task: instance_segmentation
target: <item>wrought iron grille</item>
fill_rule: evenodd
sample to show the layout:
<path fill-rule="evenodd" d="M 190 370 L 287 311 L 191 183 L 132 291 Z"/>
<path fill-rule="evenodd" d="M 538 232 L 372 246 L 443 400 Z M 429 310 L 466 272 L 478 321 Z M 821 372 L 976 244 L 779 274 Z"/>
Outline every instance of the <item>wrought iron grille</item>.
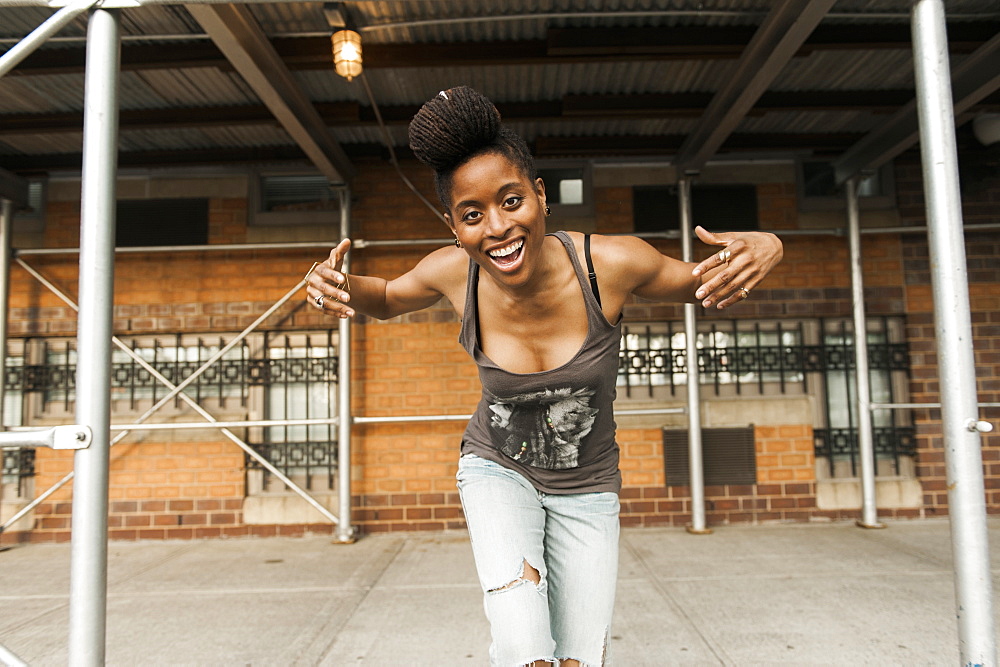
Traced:
<path fill-rule="evenodd" d="M 698 360 L 701 384 L 713 386 L 717 396 L 724 385 L 732 385 L 737 395 L 749 390 L 763 393 L 765 384 L 775 384 L 783 394 L 793 385 L 799 393 L 808 391 L 807 374 L 850 370 L 854 368 L 853 346 L 849 343 L 830 343 L 825 340 L 811 344 L 806 342 L 807 338 L 804 321 L 792 324 L 777 322 L 767 323 L 732 320 L 702 327 L 698 334 Z M 624 327 L 620 353 L 618 384 L 629 398 L 642 391 L 652 398 L 656 386 L 668 387 L 671 395 L 688 381 L 684 329 L 679 323 L 667 322 L 662 324 Z M 875 340 L 868 343 L 870 369 L 877 371 L 908 371 L 908 350 L 906 344 Z M 820 331 L 826 325 L 818 322 Z"/>
<path fill-rule="evenodd" d="M 265 419 L 312 419 L 334 417 L 337 411 L 338 357 L 333 334 L 331 330 L 315 334 L 265 334 L 261 357 L 252 363 L 251 384 L 262 386 L 264 393 Z M 250 444 L 270 463 L 301 486 L 311 490 L 333 489 L 337 466 L 336 430 L 333 425 L 314 426 L 284 426 L 259 429 L 261 435 L 251 437 Z M 263 491 L 284 488 L 257 460 L 247 455 L 245 461 L 248 477 L 248 489 L 256 488 Z M 260 485 L 250 483 L 253 475 L 260 475 Z"/>
<path fill-rule="evenodd" d="M 272 419 L 329 416 L 334 413 L 338 365 L 334 329 L 320 332 L 285 335 L 265 334 L 241 343 L 200 374 L 183 392 L 198 402 L 213 398 L 224 408 L 231 402 L 250 411 L 252 392 L 261 392 L 262 417 Z M 71 412 L 75 398 L 76 360 L 75 340 L 37 338 L 11 342 L 5 377 L 6 407 L 15 406 L 18 413 L 5 415 L 5 425 L 21 424 L 21 398 L 33 394 L 39 395 L 42 411 L 57 407 Z M 335 429 L 326 427 L 252 429 L 248 442 L 284 473 L 293 476 L 304 470 L 312 487 L 318 470 L 332 480 L 336 461 Z M 209 338 L 179 334 L 135 337 L 124 341 L 131 349 L 174 385 L 182 382 L 227 344 L 232 335 Z M 157 402 L 170 392 L 153 375 L 121 350 L 112 351 L 111 390 L 115 412 L 128 414 Z M 20 485 L 34 474 L 34 450 L 4 451 L 4 478 Z M 248 455 L 247 468 L 256 470 L 260 465 Z M 25 359 L 39 359 L 41 363 L 20 363 Z M 297 400 L 303 389 L 309 401 Z"/>

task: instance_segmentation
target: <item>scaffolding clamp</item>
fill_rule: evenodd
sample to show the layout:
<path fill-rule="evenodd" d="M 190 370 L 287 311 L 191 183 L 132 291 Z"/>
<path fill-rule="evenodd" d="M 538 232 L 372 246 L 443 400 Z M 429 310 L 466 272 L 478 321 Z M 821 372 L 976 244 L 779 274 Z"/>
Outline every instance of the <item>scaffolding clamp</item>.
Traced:
<path fill-rule="evenodd" d="M 4 432 L 0 433 L 0 447 L 46 447 L 56 450 L 76 450 L 88 448 L 94 438 L 90 426 L 72 424 L 74 425 L 63 425 L 42 429 L 32 429 Z"/>

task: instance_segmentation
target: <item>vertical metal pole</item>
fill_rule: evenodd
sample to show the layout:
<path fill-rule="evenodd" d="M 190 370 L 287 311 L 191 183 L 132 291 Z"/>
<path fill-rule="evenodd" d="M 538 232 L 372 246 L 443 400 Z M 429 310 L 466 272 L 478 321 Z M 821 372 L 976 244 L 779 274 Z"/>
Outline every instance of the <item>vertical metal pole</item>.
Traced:
<path fill-rule="evenodd" d="M 855 387 L 857 406 L 857 427 L 862 499 L 862 515 L 857 525 L 867 528 L 885 528 L 884 524 L 879 523 L 877 518 L 874 449 L 871 411 L 870 406 L 870 383 L 867 347 L 867 328 L 865 315 L 858 198 L 856 177 L 846 181 L 846 190 L 851 279 L 852 308 L 854 333 Z"/>
<path fill-rule="evenodd" d="M 10 266 L 11 262 L 11 241 L 13 210 L 13 202 L 4 198 L 0 203 L 0 431 L 7 425 L 3 423 L 4 409 L 7 350 L 9 307 Z"/>
<path fill-rule="evenodd" d="M 980 435 L 975 429 L 978 410 L 965 248 L 959 186 L 953 105 L 943 0 L 918 0 L 912 8 L 912 33 L 920 140 L 927 219 L 942 411 L 942 421 L 955 577 L 960 656 L 962 665 L 997 665 L 997 660 Z"/>
<path fill-rule="evenodd" d="M 74 463 L 75 481 L 72 508 L 72 531 L 69 657 L 70 665 L 103 665 L 105 655 L 107 572 L 108 469 L 110 442 L 110 384 L 118 124 L 118 93 L 120 54 L 120 11 L 99 9 L 92 11 L 88 25 L 85 82 L 79 285 L 78 354 L 76 385 L 76 423 L 90 426 L 95 437 L 89 448 L 76 451 Z"/>
<path fill-rule="evenodd" d="M 700 380 L 697 343 L 696 304 L 686 303 L 684 307 L 684 325 L 686 346 L 687 374 L 687 396 L 689 451 L 689 471 L 691 502 L 691 524 L 687 527 L 688 533 L 705 534 L 712 531 L 706 527 L 705 511 L 700 400 Z M 679 178 L 678 183 L 679 211 L 680 215 L 680 232 L 682 243 L 682 261 L 692 262 L 692 220 L 690 191 L 691 183 L 690 178 Z"/>
<path fill-rule="evenodd" d="M 337 542 L 348 543 L 355 541 L 354 530 L 351 520 L 352 513 L 351 500 L 351 434 L 352 426 L 351 403 L 351 318 L 339 319 L 338 330 L 338 474 L 337 481 L 339 513 L 339 522 L 334 530 Z M 340 189 L 340 239 L 349 238 L 350 232 L 351 198 L 349 188 Z M 346 274 L 350 267 L 350 254 L 343 260 L 342 271 Z"/>

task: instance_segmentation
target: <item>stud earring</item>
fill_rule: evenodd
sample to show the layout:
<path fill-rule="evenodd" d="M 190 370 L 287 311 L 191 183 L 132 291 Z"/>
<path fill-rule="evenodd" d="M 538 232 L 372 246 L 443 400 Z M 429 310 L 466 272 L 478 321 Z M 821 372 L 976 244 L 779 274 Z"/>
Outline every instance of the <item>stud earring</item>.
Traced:
<path fill-rule="evenodd" d="M 551 208 L 548 206 L 546 206 L 545 209 L 545 214 L 546 216 L 550 216 L 551 214 Z"/>

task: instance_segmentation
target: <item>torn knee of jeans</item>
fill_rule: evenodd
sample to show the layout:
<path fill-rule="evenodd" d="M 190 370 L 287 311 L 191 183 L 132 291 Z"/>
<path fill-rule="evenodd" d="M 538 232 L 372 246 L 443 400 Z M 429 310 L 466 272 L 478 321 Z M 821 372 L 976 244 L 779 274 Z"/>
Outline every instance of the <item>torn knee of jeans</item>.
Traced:
<path fill-rule="evenodd" d="M 510 590 L 525 583 L 533 583 L 537 590 L 541 584 L 541 576 L 538 570 L 529 564 L 526 559 L 523 559 L 518 573 L 515 579 L 504 585 L 494 588 L 489 589 L 487 593 L 496 594 Z"/>

